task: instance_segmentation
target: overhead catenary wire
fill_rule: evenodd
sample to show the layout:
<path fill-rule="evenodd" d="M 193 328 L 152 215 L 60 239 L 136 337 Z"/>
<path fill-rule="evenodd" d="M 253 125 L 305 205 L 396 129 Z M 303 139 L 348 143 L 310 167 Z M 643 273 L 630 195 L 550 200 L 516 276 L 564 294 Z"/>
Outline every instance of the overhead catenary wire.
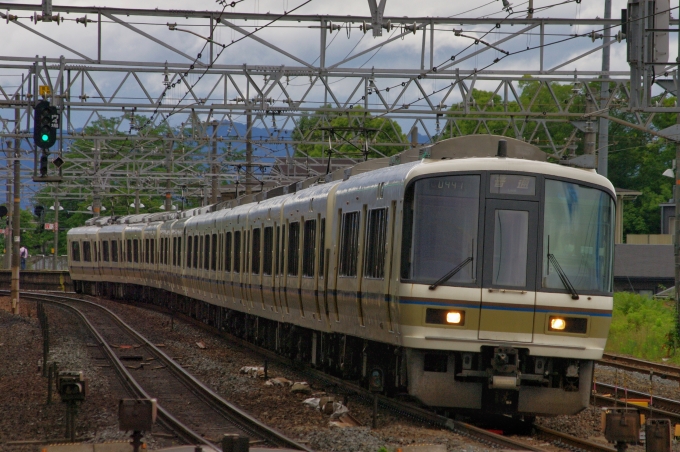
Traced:
<path fill-rule="evenodd" d="M 377 116 L 382 117 L 389 113 L 406 108 L 416 103 L 429 98 L 434 95 L 449 89 L 460 81 L 465 80 L 483 71 L 509 57 L 529 51 L 548 47 L 575 39 L 581 37 L 590 37 L 591 33 L 571 35 L 563 39 L 549 43 L 526 48 L 511 52 L 497 58 L 492 62 L 481 69 L 477 69 L 465 77 L 461 77 L 458 81 L 445 86 L 441 89 L 435 90 L 430 94 L 420 97 L 413 101 L 405 104 L 398 108 Z M 418 76 L 418 79 L 425 77 L 429 74 L 437 72 L 437 67 L 449 62 L 449 59 Z M 666 13 L 680 8 L 680 7 L 672 7 L 667 10 L 662 11 L 639 18 L 638 20 L 644 20 L 654 15 Z M 593 31 L 600 32 L 622 26 L 618 24 L 616 25 L 608 26 Z M 381 89 L 387 91 L 400 86 L 404 87 L 406 82 L 400 82 L 402 83 Z M 573 2 L 580 2 L 580 0 L 568 0 L 552 6 Z M 357 105 L 363 98 L 354 102 L 353 105 Z M 458 55 L 470 47 L 470 46 L 458 53 Z M 493 28 L 484 35 L 492 32 Z M 456 60 L 452 55 L 451 61 Z"/>

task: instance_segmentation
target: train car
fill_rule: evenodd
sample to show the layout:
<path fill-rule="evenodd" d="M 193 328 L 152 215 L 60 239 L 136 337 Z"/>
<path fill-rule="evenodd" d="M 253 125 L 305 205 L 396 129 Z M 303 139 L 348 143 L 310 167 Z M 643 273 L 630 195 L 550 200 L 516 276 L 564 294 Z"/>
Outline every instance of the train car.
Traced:
<path fill-rule="evenodd" d="M 429 406 L 534 416 L 576 413 L 588 406 L 594 361 L 602 356 L 611 319 L 614 214 L 615 194 L 610 182 L 593 171 L 549 163 L 543 151 L 522 141 L 490 135 L 461 137 L 406 151 L 388 159 L 369 160 L 350 168 L 288 186 L 187 212 L 122 219 L 124 231 L 101 229 L 127 243 L 126 273 L 115 294 L 176 309 L 239 336 L 336 375 L 378 385 L 388 393 L 406 392 Z M 75 258 L 75 249 L 98 231 L 96 226 L 89 225 L 69 231 L 70 265 L 77 288 L 94 292 L 121 278 L 101 263 L 98 273 L 87 273 Z M 144 238 L 144 249 L 162 250 L 156 264 L 135 258 L 134 241 Z M 147 246 L 145 231 L 151 219 L 158 220 Z"/>

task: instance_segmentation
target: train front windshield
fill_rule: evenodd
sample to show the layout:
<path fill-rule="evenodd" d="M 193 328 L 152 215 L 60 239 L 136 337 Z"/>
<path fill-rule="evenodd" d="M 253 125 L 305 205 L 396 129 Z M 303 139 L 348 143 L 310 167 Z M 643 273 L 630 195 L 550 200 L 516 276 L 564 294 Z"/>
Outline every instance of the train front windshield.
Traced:
<path fill-rule="evenodd" d="M 564 285 L 555 266 L 555 262 L 561 267 L 568 279 L 577 291 L 612 292 L 612 248 L 615 219 L 613 201 L 609 195 L 600 190 L 562 181 L 546 180 L 545 185 L 542 274 L 542 287 L 549 289 L 563 289 Z M 551 261 L 548 257 L 549 253 L 555 258 Z"/>
<path fill-rule="evenodd" d="M 466 260 L 476 254 L 479 223 L 480 175 L 460 175 L 429 178 L 416 181 L 413 188 L 407 195 L 407 204 L 405 210 L 404 252 L 402 256 L 402 278 L 429 284 L 436 282 L 445 274 L 458 266 L 463 265 L 458 272 L 442 283 L 449 285 L 475 283 L 475 262 Z"/>
<path fill-rule="evenodd" d="M 451 175 L 417 180 L 407 189 L 405 203 L 401 272 L 402 280 L 422 284 L 465 286 L 479 286 L 483 278 L 478 273 L 484 247 L 479 245 L 480 232 L 484 227 L 484 204 L 479 201 L 483 194 L 480 175 Z M 544 179 L 543 196 L 533 193 L 536 204 L 543 203 L 542 228 L 536 231 L 537 236 L 523 245 L 524 256 L 535 253 L 542 277 L 536 283 L 536 290 L 567 291 L 563 279 L 567 279 L 576 291 L 609 293 L 612 289 L 614 203 L 610 196 L 602 190 L 564 181 Z M 511 266 L 518 266 L 522 256 L 516 252 L 508 262 L 512 262 Z M 495 194 L 496 204 L 504 201 Z M 452 273 L 450 277 L 440 282 L 448 273 Z"/>

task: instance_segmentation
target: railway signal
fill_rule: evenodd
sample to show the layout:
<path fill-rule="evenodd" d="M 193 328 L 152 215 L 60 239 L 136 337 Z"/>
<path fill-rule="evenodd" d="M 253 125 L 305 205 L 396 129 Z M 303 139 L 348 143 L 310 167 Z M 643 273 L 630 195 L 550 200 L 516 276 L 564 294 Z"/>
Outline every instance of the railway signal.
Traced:
<path fill-rule="evenodd" d="M 59 113 L 57 108 L 50 105 L 49 101 L 43 100 L 36 105 L 34 115 L 34 142 L 36 146 L 47 150 L 55 144 L 57 136 L 57 130 L 59 126 Z"/>

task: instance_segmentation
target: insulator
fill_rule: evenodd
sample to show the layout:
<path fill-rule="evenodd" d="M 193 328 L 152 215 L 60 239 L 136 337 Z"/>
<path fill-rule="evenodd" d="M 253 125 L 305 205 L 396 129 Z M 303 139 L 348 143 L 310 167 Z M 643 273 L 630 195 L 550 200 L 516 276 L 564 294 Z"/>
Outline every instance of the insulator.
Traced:
<path fill-rule="evenodd" d="M 88 23 L 93 23 L 94 21 L 90 19 L 87 18 L 87 15 L 84 16 L 84 17 L 76 19 L 76 23 L 82 23 L 86 28 Z"/>
<path fill-rule="evenodd" d="M 364 21 L 363 22 L 361 26 L 360 24 L 360 30 L 362 30 L 365 35 L 367 31 L 373 29 L 373 26 L 368 24 Z"/>

